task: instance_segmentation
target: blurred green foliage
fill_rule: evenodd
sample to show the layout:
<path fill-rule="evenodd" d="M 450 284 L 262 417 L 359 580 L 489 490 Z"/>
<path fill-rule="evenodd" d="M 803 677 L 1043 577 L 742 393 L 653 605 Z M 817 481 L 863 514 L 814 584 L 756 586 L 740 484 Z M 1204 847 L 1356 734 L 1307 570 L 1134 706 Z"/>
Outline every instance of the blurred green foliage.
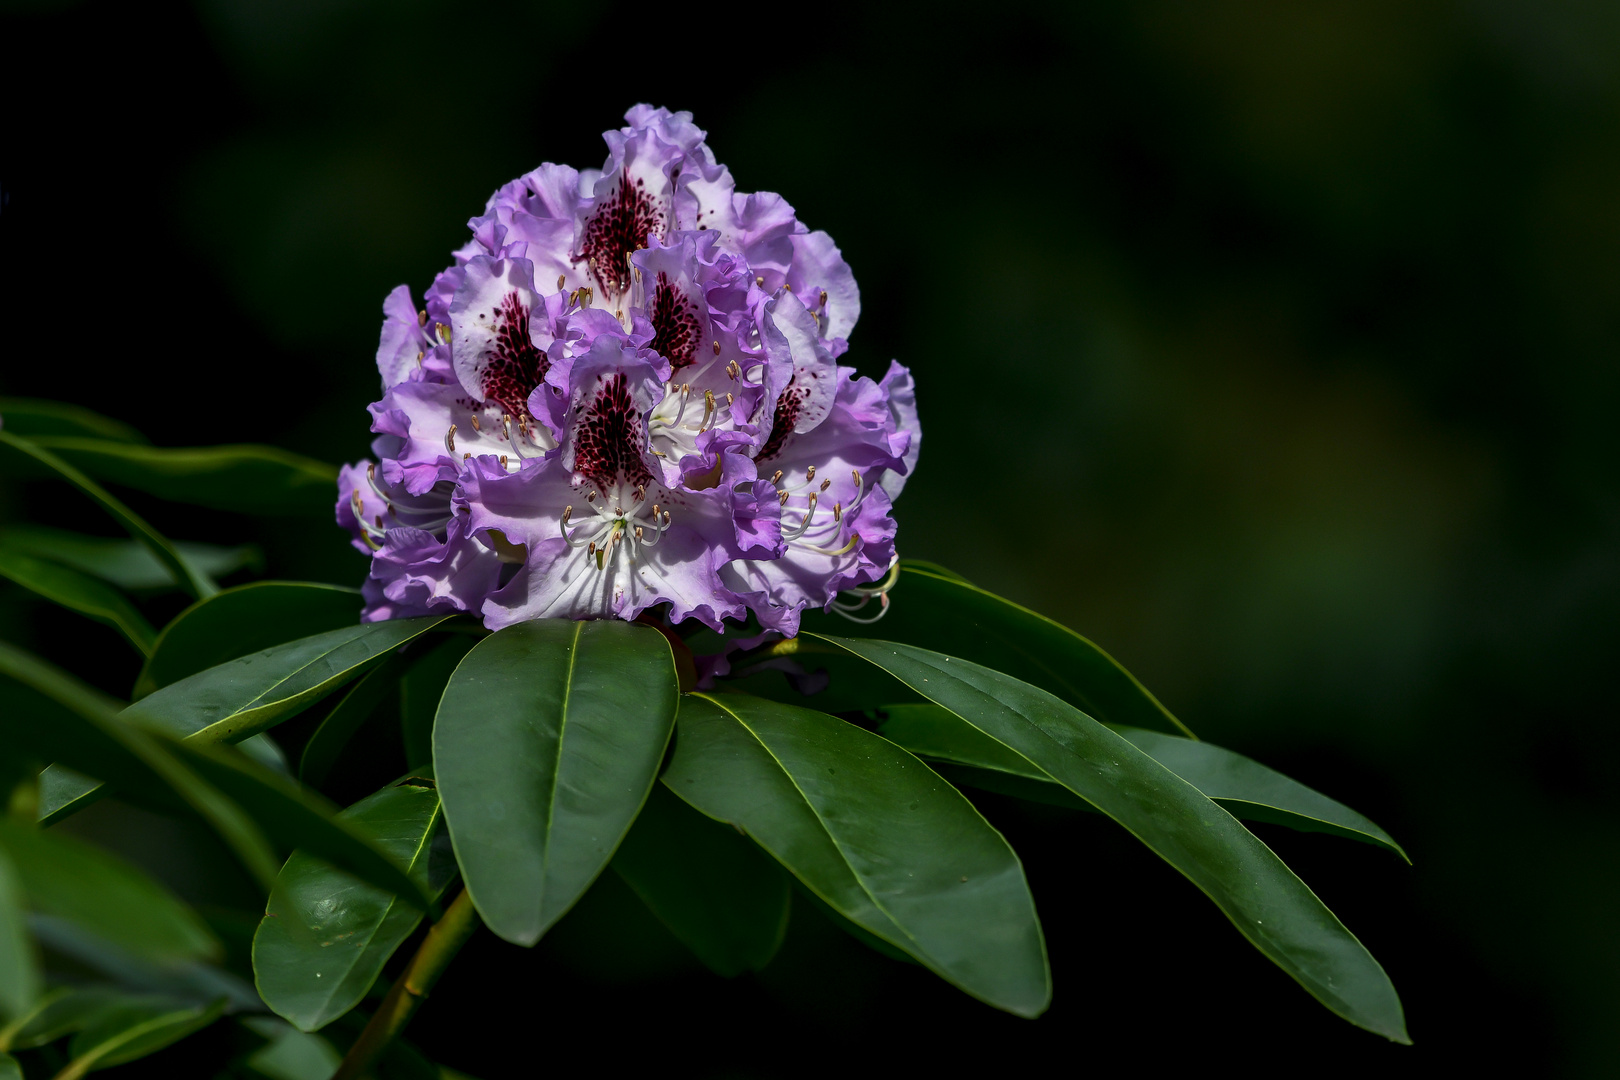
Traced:
<path fill-rule="evenodd" d="M 926 435 L 919 474 L 900 503 L 901 547 L 1075 627 L 1112 651 L 1196 731 L 1351 800 L 1408 844 L 1417 886 L 1392 900 L 1406 922 L 1367 936 L 1398 982 L 1444 956 L 1467 955 L 1471 971 L 1428 970 L 1406 997 L 1420 1048 L 1427 1004 L 1484 974 L 1482 994 L 1532 1002 L 1572 1068 L 1596 1072 L 1619 1057 L 1620 753 L 1611 685 L 1620 631 L 1620 10 L 1598 3 L 1415 2 L 1042 4 L 742 13 L 506 2 L 201 0 L 194 8 L 12 5 L 11 49 L 50 48 L 65 24 L 87 28 L 78 70 L 105 91 L 95 144 L 46 161 L 76 114 L 45 85 L 8 72 L 4 323 L 37 352 L 10 352 L 0 392 L 66 398 L 137 423 L 164 446 L 254 439 L 331 461 L 364 454 L 380 299 L 397 283 L 426 287 L 492 188 L 543 160 L 597 164 L 600 133 L 637 99 L 693 110 L 743 190 L 778 190 L 844 247 L 866 301 L 848 359 L 874 375 L 894 356 L 916 371 Z M 140 340 L 66 384 L 36 311 L 60 295 L 56 273 L 24 257 L 94 206 L 99 281 L 140 279 Z M 356 582 L 364 567 L 339 536 L 292 522 L 259 540 L 275 576 Z M 219 514 L 187 537 L 238 542 L 232 518 Z M 118 45 L 132 33 L 154 44 L 136 60 Z"/>

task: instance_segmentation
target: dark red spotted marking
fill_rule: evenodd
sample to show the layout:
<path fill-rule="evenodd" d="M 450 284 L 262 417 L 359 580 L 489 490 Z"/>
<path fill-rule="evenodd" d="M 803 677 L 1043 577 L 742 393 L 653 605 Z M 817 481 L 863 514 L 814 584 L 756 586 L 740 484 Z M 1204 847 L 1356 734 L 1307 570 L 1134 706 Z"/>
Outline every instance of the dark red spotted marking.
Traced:
<path fill-rule="evenodd" d="M 585 226 L 578 257 L 587 261 L 605 293 L 616 298 L 628 290 L 630 280 L 629 254 L 646 246 L 649 236 L 662 236 L 666 225 L 663 213 L 640 179 L 633 181 L 622 175 L 617 187 L 604 198 Z"/>
<path fill-rule="evenodd" d="M 492 352 L 483 370 L 483 395 L 485 400 L 497 403 L 505 413 L 517 418 L 527 412 L 526 402 L 533 390 L 539 386 L 550 366 L 549 357 L 533 345 L 530 335 L 530 311 L 515 291 L 504 296 L 495 312 Z"/>
<path fill-rule="evenodd" d="M 702 337 L 701 324 L 687 297 L 673 286 L 665 274 L 659 273 L 651 307 L 651 317 L 655 333 L 651 347 L 669 360 L 676 371 L 694 363 Z"/>
<path fill-rule="evenodd" d="M 791 434 L 802 410 L 808 391 L 804 388 L 795 386 L 797 379 L 796 373 L 777 399 L 773 428 L 755 461 L 763 463 L 779 454 L 787 437 Z"/>
<path fill-rule="evenodd" d="M 642 461 L 639 450 L 643 441 L 641 415 L 631 399 L 626 376 L 621 373 L 604 378 L 592 401 L 584 407 L 575 434 L 575 471 L 590 480 L 605 494 L 617 483 L 649 484 L 653 481 Z"/>

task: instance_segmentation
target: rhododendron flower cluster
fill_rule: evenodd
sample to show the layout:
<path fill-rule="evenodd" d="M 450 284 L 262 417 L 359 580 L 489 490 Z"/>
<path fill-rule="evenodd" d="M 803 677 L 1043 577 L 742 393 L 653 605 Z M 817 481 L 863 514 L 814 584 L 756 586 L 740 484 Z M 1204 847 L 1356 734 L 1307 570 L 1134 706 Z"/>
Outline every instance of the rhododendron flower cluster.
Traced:
<path fill-rule="evenodd" d="M 624 128 L 606 134 L 609 154 L 600 172 L 547 164 L 499 189 L 470 225 L 472 236 L 417 304 L 403 285 L 388 296 L 378 356 L 384 395 L 370 407 L 376 460 L 343 469 L 337 516 L 373 560 L 365 591 L 367 620 L 446 611 L 473 611 L 492 629 L 535 617 L 632 618 L 664 604 L 671 622 L 695 618 L 714 629 L 752 612 L 765 629 L 793 635 L 805 608 L 852 610 L 883 593 L 896 559 L 891 505 L 915 464 L 920 440 L 911 375 L 896 362 L 879 383 L 838 364 L 859 313 L 859 294 L 849 267 L 827 233 L 808 231 L 780 195 L 739 193 L 688 114 L 637 105 Z"/>

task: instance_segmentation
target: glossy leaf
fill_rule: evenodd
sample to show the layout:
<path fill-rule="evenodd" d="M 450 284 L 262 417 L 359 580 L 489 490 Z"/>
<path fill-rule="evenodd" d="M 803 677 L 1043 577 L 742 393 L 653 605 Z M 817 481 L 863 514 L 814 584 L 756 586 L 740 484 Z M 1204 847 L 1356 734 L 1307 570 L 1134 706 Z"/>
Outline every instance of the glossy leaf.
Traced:
<path fill-rule="evenodd" d="M 1394 1040 L 1407 1041 L 1401 1004 L 1386 974 L 1369 952 L 1276 855 L 1222 808 L 1124 738 L 1053 695 L 1000 672 L 913 646 L 884 641 L 821 637 L 872 662 L 1024 758 L 1045 774 L 1120 823 L 1205 892 L 1255 946 L 1339 1016 Z"/>
<path fill-rule="evenodd" d="M 360 729 L 375 709 L 395 687 L 400 673 L 406 667 L 407 659 L 403 654 L 396 654 L 357 680 L 331 710 L 306 743 L 299 766 L 299 778 L 305 784 L 318 788 L 323 784 L 352 738 Z"/>
<path fill-rule="evenodd" d="M 530 946 L 571 907 L 606 865 L 646 799 L 669 739 L 677 708 L 678 688 L 670 646 L 655 629 L 618 621 L 535 620 L 510 626 L 480 641 L 456 669 L 440 703 L 434 727 L 434 769 L 458 861 L 479 915 L 500 937 Z"/>
<path fill-rule="evenodd" d="M 54 400 L 7 397 L 0 397 L 0 421 L 5 429 L 26 437 L 51 436 L 83 436 L 135 443 L 148 443 L 144 435 L 130 425 L 76 405 Z"/>
<path fill-rule="evenodd" d="M 177 585 L 172 573 L 148 549 L 134 540 L 94 536 L 29 523 L 0 528 L 0 544 L 39 558 L 66 565 L 129 590 L 157 590 Z M 228 547 L 174 540 L 173 546 L 184 560 L 211 577 L 222 577 L 248 567 L 263 572 L 263 554 L 253 545 Z"/>
<path fill-rule="evenodd" d="M 0 1015 L 11 1021 L 26 1015 L 33 1007 L 40 993 L 42 983 L 37 956 L 30 939 L 26 923 L 26 901 L 18 875 L 11 858 L 0 848 Z"/>
<path fill-rule="evenodd" d="M 248 514 L 330 516 L 335 499 L 336 467 L 274 447 L 259 445 L 231 445 L 191 448 L 163 448 L 73 436 L 39 436 L 34 441 L 96 479 L 134 489 L 168 501 Z"/>
<path fill-rule="evenodd" d="M 258 991 L 271 1009 L 304 1031 L 314 1031 L 359 1005 L 392 954 L 420 923 L 421 912 L 303 852 L 295 852 L 284 866 L 253 942 L 253 961 Z M 457 872 L 433 780 L 411 776 L 359 802 L 339 816 L 372 836 L 431 896 L 439 897 Z"/>
<path fill-rule="evenodd" d="M 137 541 L 147 548 L 158 561 L 164 565 L 183 590 L 199 599 L 216 593 L 219 589 L 208 576 L 184 560 L 170 542 L 147 523 L 83 472 L 44 447 L 0 428 L 0 445 L 8 446 L 38 466 L 48 470 L 69 483 L 107 512 Z"/>
<path fill-rule="evenodd" d="M 0 848 L 10 859 L 30 909 L 72 921 L 111 944 L 131 954 L 159 963 L 219 959 L 220 944 L 203 921 L 186 905 L 143 872 L 104 851 L 60 833 L 43 831 L 13 820 L 0 820 Z"/>
<path fill-rule="evenodd" d="M 1387 833 L 1362 815 L 1304 785 L 1239 754 L 1211 744 L 1132 727 L 1106 725 L 1240 819 L 1266 821 L 1300 830 L 1333 834 L 1383 847 L 1406 860 L 1405 852 Z M 884 710 L 886 717 L 878 733 L 925 759 L 1026 779 L 1053 790 L 1043 794 L 1025 786 L 1001 785 L 990 789 L 1043 801 L 1093 808 L 1070 794 L 1023 757 L 961 720 L 948 710 L 932 705 L 903 705 Z M 977 774 L 945 773 L 949 779 L 960 775 L 982 781 Z"/>
<path fill-rule="evenodd" d="M 72 568 L 37 558 L 0 543 L 0 574 L 50 601 L 119 630 L 143 656 L 151 655 L 157 632 L 125 596 L 106 583 Z"/>
<path fill-rule="evenodd" d="M 728 977 L 764 968 L 782 943 L 790 911 L 791 887 L 783 870 L 746 837 L 696 811 L 661 784 L 655 785 L 646 804 L 612 861 L 613 868 L 674 935 L 717 973 Z"/>
<path fill-rule="evenodd" d="M 231 588 L 190 606 L 162 629 L 153 654 L 138 678 L 133 696 L 141 699 L 159 688 L 228 661 L 315 634 L 358 625 L 361 599 L 357 590 L 315 583 L 266 581 Z"/>
<path fill-rule="evenodd" d="M 278 863 L 258 827 L 236 805 L 196 775 L 161 740 L 118 720 L 117 703 L 41 659 L 0 641 L 0 744 L 14 753 L 28 753 L 37 760 L 54 761 L 67 770 L 118 785 L 120 789 L 161 806 L 191 809 L 214 829 L 248 869 L 266 888 L 273 881 Z M 57 820 L 86 803 L 102 788 L 99 784 L 87 794 L 81 790 L 65 805 L 41 800 L 41 823 Z M 69 794 L 82 779 L 62 776 Z M 41 782 L 42 797 L 54 786 Z"/>
<path fill-rule="evenodd" d="M 226 1003 L 223 999 L 210 1005 L 195 1005 L 159 996 L 150 996 L 118 1002 L 94 1015 L 69 1043 L 70 1065 L 56 1075 L 56 1080 L 76 1080 L 92 1070 L 130 1062 L 154 1053 L 211 1024 L 223 1013 Z"/>
<path fill-rule="evenodd" d="M 891 593 L 889 610 L 881 621 L 864 626 L 817 612 L 805 614 L 804 630 L 823 634 L 902 641 L 950 656 L 967 659 L 1044 689 L 1102 721 L 1177 732 L 1188 736 L 1192 733 L 1127 671 L 1097 645 L 1055 621 L 949 575 L 904 562 L 899 579 Z"/>
<path fill-rule="evenodd" d="M 291 779 L 252 762 L 233 747 L 187 741 L 169 743 L 195 772 L 238 804 L 271 838 L 287 848 L 300 849 L 331 864 L 386 892 L 399 895 L 402 902 L 427 911 L 435 908 L 432 898 L 367 831 L 340 817 L 340 810 L 323 797 Z"/>
<path fill-rule="evenodd" d="M 904 952 L 975 997 L 1021 1016 L 1037 1016 L 1049 1005 L 1051 989 L 1042 934 L 1018 857 L 968 800 L 909 753 L 871 733 L 826 714 L 739 694 L 689 696 L 683 701 L 676 750 L 662 780 L 671 790 L 705 814 L 739 827 L 843 917 Z"/>
<path fill-rule="evenodd" d="M 292 717 L 384 660 L 395 650 L 447 621 L 450 616 L 431 616 L 350 626 L 305 637 L 220 664 L 160 688 L 123 710 L 122 719 L 177 737 L 205 743 L 239 741 Z"/>

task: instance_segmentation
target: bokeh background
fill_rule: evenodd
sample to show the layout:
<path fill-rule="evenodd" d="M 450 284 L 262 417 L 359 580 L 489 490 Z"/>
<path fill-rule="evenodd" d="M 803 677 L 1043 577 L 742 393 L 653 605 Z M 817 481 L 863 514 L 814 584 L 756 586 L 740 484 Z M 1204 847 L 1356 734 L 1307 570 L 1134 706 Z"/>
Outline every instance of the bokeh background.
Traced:
<path fill-rule="evenodd" d="M 1416 866 L 1334 838 L 1263 832 L 1380 958 L 1403 993 L 1416 1046 L 1398 1048 L 1337 1022 L 1244 944 L 1193 888 L 1101 822 L 991 806 L 1027 862 L 1052 943 L 1058 1001 L 1036 1024 L 999 1016 L 798 916 L 783 956 L 765 974 L 726 984 L 702 974 L 609 883 L 536 955 L 480 940 L 422 1014 L 416 1035 L 446 1062 L 493 1077 L 503 1056 L 616 1024 L 582 1051 L 713 1075 L 788 1075 L 876 1065 L 1080 1069 L 1123 1053 L 1142 1066 L 1180 1059 L 1332 1072 L 1518 1063 L 1549 1073 L 1611 1075 L 1620 1055 L 1620 737 L 1613 690 L 1620 642 L 1620 7 L 1588 0 L 986 4 L 744 7 L 402 0 L 7 3 L 0 29 L 0 393 L 64 398 L 136 423 L 161 445 L 264 440 L 334 462 L 364 455 L 380 300 L 397 283 L 425 287 L 493 188 L 544 160 L 599 164 L 602 132 L 639 99 L 692 110 L 743 190 L 776 190 L 838 240 L 861 282 L 864 311 L 848 358 L 873 375 L 896 356 L 916 371 L 926 435 L 919 473 L 899 505 L 902 547 L 1067 623 L 1111 650 L 1203 737 L 1247 753 L 1363 810 L 1408 846 Z M 335 527 L 208 515 L 177 520 L 151 511 L 181 537 L 261 543 L 273 575 L 357 582 L 365 567 Z M 112 633 L 5 603 L 0 620 L 85 656 L 81 670 L 123 694 L 134 671 Z"/>

